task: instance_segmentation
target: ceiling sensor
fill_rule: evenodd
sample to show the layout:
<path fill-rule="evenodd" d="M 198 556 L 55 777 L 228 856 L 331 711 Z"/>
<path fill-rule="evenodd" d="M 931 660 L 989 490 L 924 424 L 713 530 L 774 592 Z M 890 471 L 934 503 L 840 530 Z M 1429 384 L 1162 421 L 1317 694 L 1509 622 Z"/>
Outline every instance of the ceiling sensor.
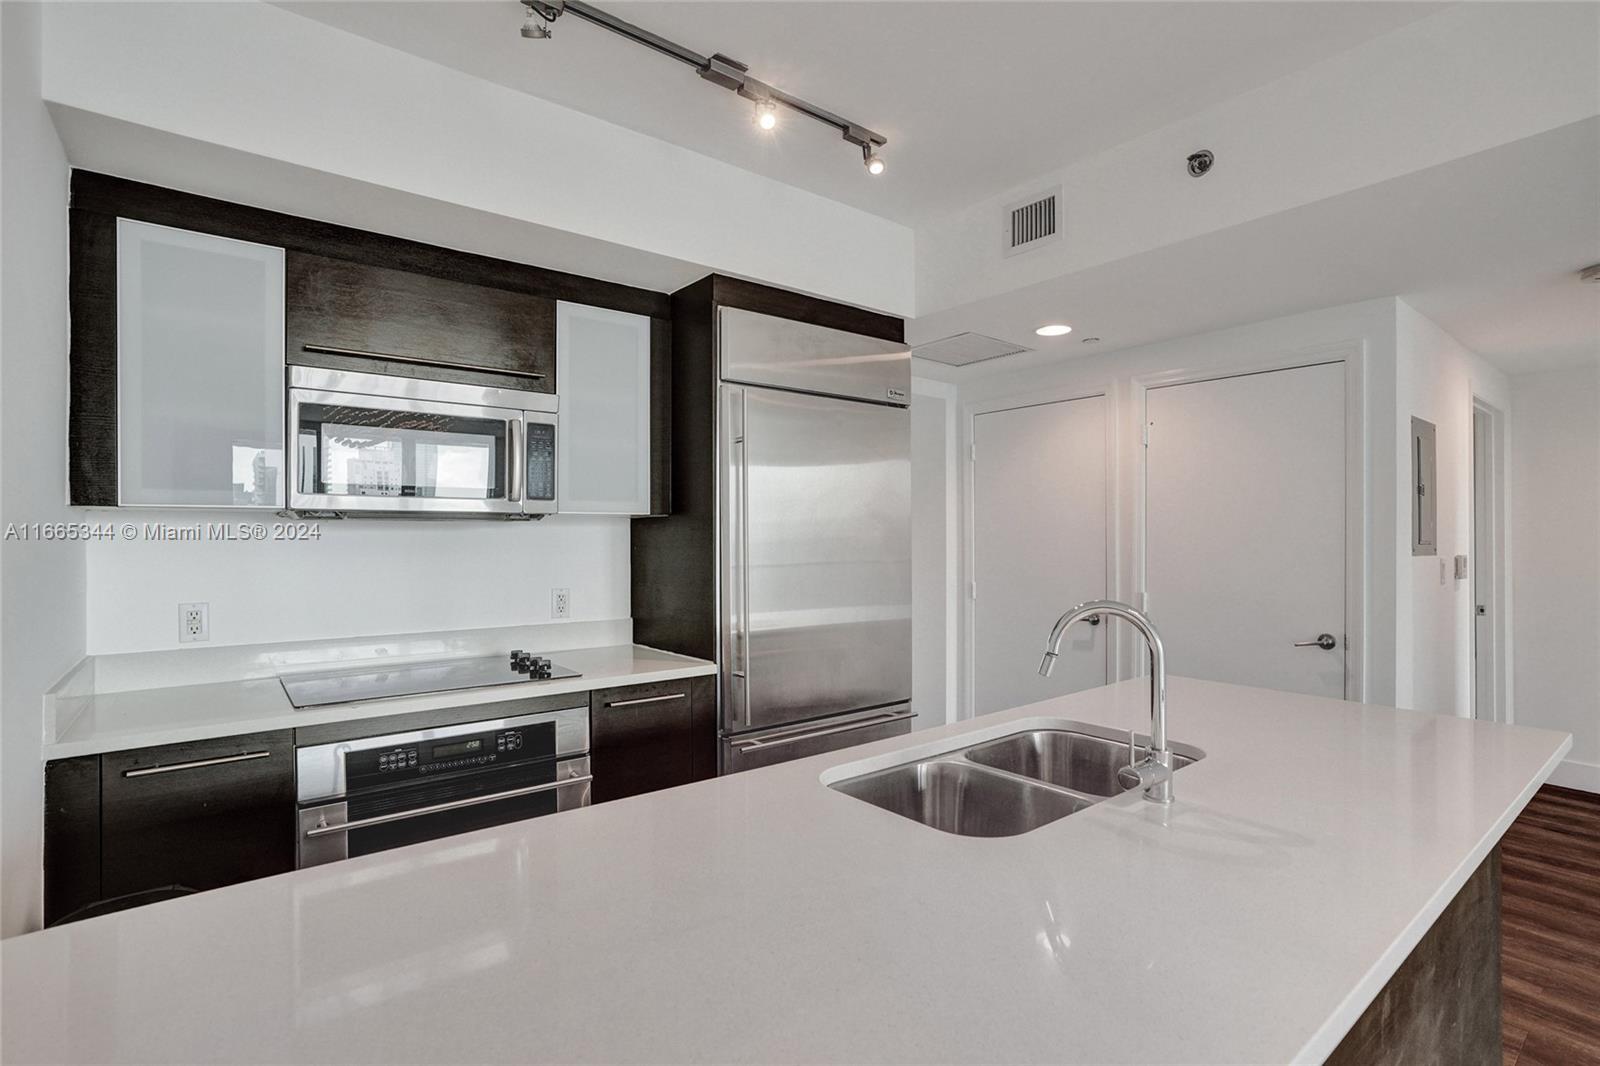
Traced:
<path fill-rule="evenodd" d="M 1212 169 L 1215 159 L 1214 154 L 1209 150 L 1202 149 L 1191 154 L 1187 157 L 1187 169 L 1190 176 L 1197 178 L 1202 177 Z"/>
<path fill-rule="evenodd" d="M 1580 271 L 1579 276 L 1582 281 L 1590 283 L 1600 283 L 1600 263 L 1596 263 Z"/>
<path fill-rule="evenodd" d="M 520 0 L 528 12 L 520 31 L 525 39 L 550 40 L 553 22 L 568 13 L 693 68 L 702 78 L 754 102 L 756 126 L 766 132 L 777 127 L 779 105 L 836 129 L 845 140 L 861 150 L 865 169 L 872 175 L 882 174 L 886 168 L 880 150 L 887 140 L 885 136 L 803 99 L 784 92 L 750 75 L 748 66 L 720 53 L 708 57 L 602 10 L 583 0 Z"/>

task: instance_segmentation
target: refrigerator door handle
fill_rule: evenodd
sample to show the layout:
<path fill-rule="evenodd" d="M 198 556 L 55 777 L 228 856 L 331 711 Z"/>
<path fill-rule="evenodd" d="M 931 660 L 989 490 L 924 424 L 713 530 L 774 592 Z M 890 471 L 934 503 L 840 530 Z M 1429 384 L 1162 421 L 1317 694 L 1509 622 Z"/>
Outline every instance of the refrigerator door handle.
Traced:
<path fill-rule="evenodd" d="M 748 451 L 745 389 L 739 388 L 728 392 L 729 422 L 729 466 L 727 484 L 731 498 L 727 509 L 729 528 L 727 532 L 729 556 L 727 602 L 729 622 L 730 663 L 728 690 L 728 707 L 732 725 L 749 721 L 749 560 Z"/>
<path fill-rule="evenodd" d="M 781 746 L 821 737 L 889 723 L 894 721 L 907 720 L 916 717 L 915 712 L 906 710 L 878 715 L 843 724 L 802 733 L 792 733 L 769 740 L 753 739 L 734 742 L 734 747 L 741 752 L 751 751 Z"/>
<path fill-rule="evenodd" d="M 739 394 L 740 410 L 739 482 L 740 508 L 739 524 L 740 614 L 739 638 L 740 642 L 739 663 L 743 702 L 748 716 L 750 655 L 750 533 L 748 431 L 748 420 L 746 414 L 746 393 L 742 389 Z"/>

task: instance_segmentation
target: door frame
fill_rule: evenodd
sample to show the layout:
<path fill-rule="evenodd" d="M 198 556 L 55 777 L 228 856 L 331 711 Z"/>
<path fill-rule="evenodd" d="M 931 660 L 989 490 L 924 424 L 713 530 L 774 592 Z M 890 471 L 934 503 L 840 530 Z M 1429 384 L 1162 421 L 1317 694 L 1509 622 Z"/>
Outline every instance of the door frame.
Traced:
<path fill-rule="evenodd" d="M 1118 536 L 1119 405 L 1115 401 L 1115 387 L 1109 383 L 1099 387 L 1069 386 L 1026 391 L 964 404 L 961 413 L 961 491 L 962 495 L 960 613 L 961 665 L 959 718 L 971 719 L 976 703 L 976 608 L 974 591 L 976 578 L 976 465 L 975 442 L 976 416 L 1082 400 L 1100 400 L 1104 411 L 1106 436 L 1105 507 L 1105 566 L 1108 597 L 1115 598 L 1119 571 Z M 1119 657 L 1120 627 L 1110 627 L 1106 642 L 1108 683 L 1117 679 L 1116 667 Z M 1049 634 L 1040 634 L 1041 653 Z M 1063 612 L 1074 605 L 1063 604 Z"/>
<path fill-rule="evenodd" d="M 1471 578 L 1469 607 L 1473 638 L 1471 703 L 1473 718 L 1498 722 L 1514 722 L 1510 697 L 1510 661 L 1508 642 L 1510 612 L 1506 544 L 1506 415 L 1501 409 L 1474 393 L 1470 399 L 1469 422 L 1472 437 L 1469 517 L 1471 534 Z M 1490 568 L 1489 589 L 1493 622 L 1489 653 L 1492 678 L 1486 715 L 1480 713 L 1478 675 L 1477 604 L 1484 602 L 1479 583 L 1484 553 L 1479 546 L 1478 511 L 1479 459 L 1478 420 L 1481 415 L 1488 423 L 1489 551 Z"/>
<path fill-rule="evenodd" d="M 944 718 L 940 725 L 955 723 L 962 715 L 963 695 L 960 685 L 960 651 L 963 602 L 961 576 L 961 507 L 959 403 L 957 387 L 952 383 L 928 378 L 912 377 L 913 404 L 919 399 L 939 402 L 945 434 L 943 440 L 945 549 L 944 558 L 945 663 L 944 682 Z"/>
<path fill-rule="evenodd" d="M 1345 603 L 1344 608 L 1345 700 L 1367 702 L 1367 583 L 1369 552 L 1367 517 L 1371 491 L 1365 405 L 1366 349 L 1364 341 L 1351 340 L 1289 351 L 1272 357 L 1208 367 L 1162 371 L 1132 378 L 1132 409 L 1138 412 L 1138 425 L 1133 428 L 1137 455 L 1133 507 L 1132 584 L 1136 606 L 1145 610 L 1149 599 L 1147 568 L 1148 448 L 1143 430 L 1148 422 L 1148 397 L 1152 389 L 1338 363 L 1344 365 L 1345 387 Z M 1133 649 L 1138 658 L 1127 664 L 1134 673 L 1145 673 L 1144 655 Z"/>

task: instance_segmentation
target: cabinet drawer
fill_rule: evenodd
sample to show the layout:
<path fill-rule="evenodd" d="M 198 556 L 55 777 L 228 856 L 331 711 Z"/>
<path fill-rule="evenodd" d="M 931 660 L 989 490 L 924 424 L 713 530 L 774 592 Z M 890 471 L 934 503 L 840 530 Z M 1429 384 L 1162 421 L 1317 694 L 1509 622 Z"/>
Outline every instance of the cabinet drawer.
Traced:
<path fill-rule="evenodd" d="M 201 890 L 286 871 L 294 867 L 294 750 L 291 730 L 264 733 L 158 747 L 104 755 L 101 764 L 102 894 L 106 898 L 173 884 Z"/>
<path fill-rule="evenodd" d="M 287 359 L 289 363 L 548 393 L 555 393 L 555 302 L 549 298 L 378 266 L 291 252 L 287 258 Z"/>
<path fill-rule="evenodd" d="M 698 678 L 600 690 L 591 693 L 591 724 L 595 803 L 689 783 L 714 773 L 715 735 L 713 689 Z"/>

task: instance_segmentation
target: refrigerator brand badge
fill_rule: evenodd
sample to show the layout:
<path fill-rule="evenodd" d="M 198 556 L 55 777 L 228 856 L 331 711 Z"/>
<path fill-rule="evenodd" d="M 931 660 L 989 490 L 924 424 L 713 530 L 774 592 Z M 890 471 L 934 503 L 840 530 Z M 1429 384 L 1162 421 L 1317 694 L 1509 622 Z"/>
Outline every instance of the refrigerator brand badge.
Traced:
<path fill-rule="evenodd" d="M 906 391 L 893 387 L 887 389 L 887 397 L 889 400 L 902 401 L 906 399 Z"/>

